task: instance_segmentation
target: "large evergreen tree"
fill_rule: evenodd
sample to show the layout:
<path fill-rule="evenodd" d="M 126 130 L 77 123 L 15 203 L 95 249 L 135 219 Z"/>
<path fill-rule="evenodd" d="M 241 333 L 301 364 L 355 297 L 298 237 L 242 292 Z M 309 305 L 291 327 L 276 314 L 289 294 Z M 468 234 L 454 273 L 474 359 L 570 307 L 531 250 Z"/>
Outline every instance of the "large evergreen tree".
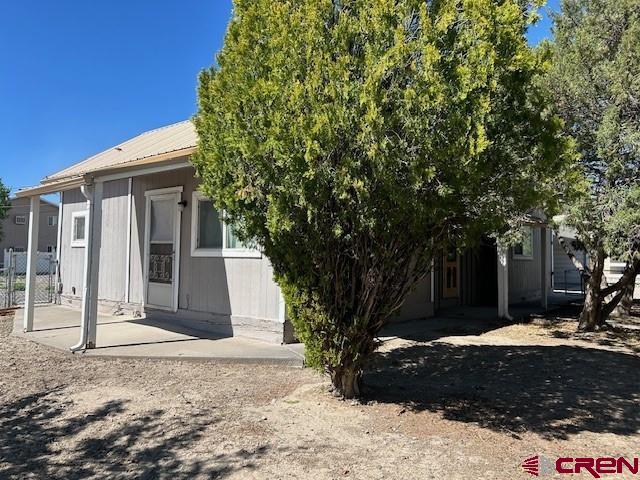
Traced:
<path fill-rule="evenodd" d="M 522 0 L 238 0 L 217 65 L 200 74 L 199 109 L 195 121 L 200 140 L 194 162 L 205 193 L 212 197 L 243 238 L 257 241 L 272 263 L 297 332 L 305 344 L 308 363 L 327 370 L 337 390 L 347 397 L 359 395 L 363 365 L 374 349 L 376 335 L 412 289 L 427 273 L 436 254 L 451 242 L 459 244 L 484 232 L 502 232 L 528 209 L 544 205 L 558 190 L 557 179 L 567 180 L 567 142 L 559 135 L 560 121 L 545 111 L 544 100 L 535 80 L 547 62 L 528 46 L 525 34 L 533 10 Z"/>
<path fill-rule="evenodd" d="M 579 241 L 589 253 L 590 265 L 578 266 L 590 274 L 586 299 L 579 327 L 582 331 L 600 328 L 622 298 L 631 290 L 640 266 L 640 0 L 563 0 L 561 13 L 554 17 L 553 66 L 545 82 L 552 93 L 558 112 L 564 120 L 567 132 L 575 138 L 589 191 L 569 208 L 567 222 L 576 229 Z M 627 267 L 621 280 L 608 286 L 604 276 L 605 260 L 610 256 L 626 261 Z"/>

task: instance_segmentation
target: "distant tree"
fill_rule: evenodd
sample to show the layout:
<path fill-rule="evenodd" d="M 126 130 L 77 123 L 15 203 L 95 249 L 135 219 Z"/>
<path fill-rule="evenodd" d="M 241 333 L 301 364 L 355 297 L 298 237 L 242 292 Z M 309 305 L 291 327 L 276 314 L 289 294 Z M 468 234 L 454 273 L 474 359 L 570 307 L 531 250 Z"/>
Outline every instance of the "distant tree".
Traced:
<path fill-rule="evenodd" d="M 199 109 L 194 121 L 199 135 L 199 151 L 193 160 L 205 191 L 236 227 L 241 238 L 257 240 L 270 260 L 299 337 L 304 341 L 308 363 L 328 372 L 336 389 L 345 397 L 359 396 L 363 366 L 375 348 L 375 338 L 390 316 L 399 309 L 412 288 L 428 274 L 433 259 L 451 243 L 459 245 L 483 232 L 504 232 L 509 223 L 531 208 L 553 203 L 560 184 L 570 178 L 568 142 L 560 135 L 560 121 L 545 110 L 545 100 L 535 81 L 547 60 L 529 47 L 525 35 L 532 11 L 528 2 L 509 0 L 236 0 L 232 20 L 216 66 L 200 74 Z"/>
<path fill-rule="evenodd" d="M 561 12 L 554 17 L 553 65 L 546 80 L 559 114 L 564 120 L 567 132 L 575 138 L 588 187 L 586 194 L 569 207 L 567 222 L 577 230 L 578 238 L 589 254 L 589 265 L 577 265 L 590 274 L 585 303 L 579 326 L 579 330 L 593 330 L 602 326 L 621 300 L 632 291 L 640 263 L 640 0 L 563 0 Z M 621 280 L 608 286 L 604 274 L 605 260 L 610 256 L 626 261 L 626 268 Z"/>
<path fill-rule="evenodd" d="M 10 196 L 10 189 L 4 185 L 0 177 L 0 221 L 5 219 L 8 215 L 9 210 L 11 205 L 9 194 Z M 0 241 L 3 237 L 2 225 L 0 222 Z"/>

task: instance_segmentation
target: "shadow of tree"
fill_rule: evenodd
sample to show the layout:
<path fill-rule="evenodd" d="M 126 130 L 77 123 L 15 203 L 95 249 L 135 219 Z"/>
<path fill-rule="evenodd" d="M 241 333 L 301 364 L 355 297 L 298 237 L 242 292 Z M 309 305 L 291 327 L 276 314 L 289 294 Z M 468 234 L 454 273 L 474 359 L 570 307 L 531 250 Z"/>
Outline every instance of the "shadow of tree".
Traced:
<path fill-rule="evenodd" d="M 366 394 L 371 400 L 399 404 L 417 411 L 426 410 L 440 413 L 447 419 L 462 422 L 471 422 L 492 430 L 507 432 L 517 437 L 519 433 L 527 431 L 535 432 L 546 438 L 563 439 L 583 431 L 627 435 L 636 434 L 640 426 L 640 358 L 622 353 L 565 346 L 521 346 L 455 345 L 443 343 L 420 344 L 378 353 L 370 369 L 365 376 Z"/>
<path fill-rule="evenodd" d="M 127 409 L 128 401 L 120 400 L 107 401 L 88 414 L 69 416 L 66 412 L 72 402 L 63 400 L 62 389 L 58 388 L 29 395 L 0 406 L 0 478 L 24 478 L 32 476 L 55 479 L 117 478 L 162 479 L 222 478 L 237 470 L 254 468 L 253 462 L 267 453 L 269 447 L 265 446 L 249 451 L 241 449 L 228 455 L 208 455 L 196 459 L 190 450 L 205 435 L 208 428 L 219 422 L 212 411 L 188 412 L 185 416 L 174 417 L 157 408 L 123 422 L 124 416 L 131 416 Z"/>

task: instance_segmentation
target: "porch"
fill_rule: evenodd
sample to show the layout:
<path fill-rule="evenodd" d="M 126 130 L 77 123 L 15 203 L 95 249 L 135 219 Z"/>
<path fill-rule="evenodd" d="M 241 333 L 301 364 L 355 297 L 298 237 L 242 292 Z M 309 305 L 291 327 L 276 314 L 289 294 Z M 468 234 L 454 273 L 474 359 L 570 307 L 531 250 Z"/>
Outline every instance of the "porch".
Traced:
<path fill-rule="evenodd" d="M 302 344 L 278 345 L 244 338 L 219 335 L 175 325 L 165 322 L 127 316 L 110 316 L 98 314 L 97 325 L 97 340 L 95 348 L 85 350 L 84 355 L 91 357 L 142 358 L 153 359 L 174 359 L 192 361 L 212 361 L 226 363 L 272 364 L 303 367 L 303 348 Z M 16 311 L 13 334 L 60 350 L 69 351 L 69 346 L 74 344 L 80 336 L 81 312 L 76 309 L 60 306 L 36 306 L 33 313 L 36 318 L 33 331 L 23 333 L 23 309 Z"/>

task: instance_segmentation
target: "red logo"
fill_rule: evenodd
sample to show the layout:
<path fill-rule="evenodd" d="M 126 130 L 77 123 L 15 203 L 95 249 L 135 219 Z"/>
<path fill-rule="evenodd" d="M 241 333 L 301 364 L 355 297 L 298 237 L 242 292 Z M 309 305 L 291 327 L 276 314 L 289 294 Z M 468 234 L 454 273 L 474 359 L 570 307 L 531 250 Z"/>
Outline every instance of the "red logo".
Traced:
<path fill-rule="evenodd" d="M 523 470 L 533 476 L 538 476 L 540 467 L 539 460 L 539 456 L 534 456 L 524 460 L 521 466 Z"/>

